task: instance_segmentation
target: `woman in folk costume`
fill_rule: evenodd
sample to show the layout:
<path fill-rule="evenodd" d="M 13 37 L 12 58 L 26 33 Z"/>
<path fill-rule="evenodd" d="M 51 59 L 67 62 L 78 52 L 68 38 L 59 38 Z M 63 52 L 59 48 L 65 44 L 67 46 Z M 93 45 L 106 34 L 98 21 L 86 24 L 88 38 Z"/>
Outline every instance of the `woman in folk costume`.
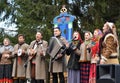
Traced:
<path fill-rule="evenodd" d="M 13 65 L 12 61 L 12 57 L 11 57 L 13 50 L 13 46 L 10 45 L 10 40 L 7 38 L 5 38 L 3 42 L 4 45 L 0 48 L 0 83 L 13 83 L 12 76 L 12 63 Z"/>
<path fill-rule="evenodd" d="M 92 37 L 92 33 L 88 31 L 89 32 L 85 32 L 84 36 L 85 40 L 84 41 L 81 45 L 80 50 L 80 54 L 81 52 L 79 63 L 80 61 L 80 83 L 89 83 L 89 74 L 90 68 L 91 54 L 90 56 L 91 50 L 90 50 L 92 46 L 92 39 L 91 41 Z"/>
<path fill-rule="evenodd" d="M 96 83 L 96 65 L 99 59 L 98 57 L 99 47 L 99 40 L 102 36 L 102 33 L 100 29 L 95 29 L 94 31 L 94 35 L 92 41 L 93 47 L 92 45 L 91 52 L 91 57 L 92 55 L 91 60 L 90 70 L 89 83 Z"/>
<path fill-rule="evenodd" d="M 118 46 L 118 41 L 116 33 L 116 29 L 114 24 L 110 22 L 106 22 L 103 27 L 103 31 L 104 35 L 103 36 L 100 40 L 100 47 L 99 54 L 101 57 L 100 63 L 103 64 L 119 64 L 118 57 L 119 56 L 118 52 L 119 44 Z"/>
<path fill-rule="evenodd" d="M 73 34 L 73 40 L 74 38 L 73 42 L 69 45 L 69 47 L 66 52 L 67 55 L 70 55 L 70 59 L 69 57 L 67 68 L 68 68 L 68 83 L 80 83 L 80 68 L 79 70 L 80 66 L 79 61 L 80 56 L 76 54 L 75 55 L 74 48 L 74 44 L 79 50 L 80 48 L 80 46 L 82 43 L 83 42 L 79 33 L 80 32 L 75 31 Z"/>
<path fill-rule="evenodd" d="M 79 58 L 80 66 L 80 83 L 89 83 L 89 77 L 90 67 L 91 55 L 89 54 L 91 54 L 92 40 L 92 33 L 90 31 L 86 31 L 88 32 L 85 32 L 84 37 L 85 38 L 84 42 L 81 44 L 80 49 L 81 50 L 77 49 L 76 48 L 75 53 L 79 55 L 80 55 L 80 60 Z"/>
<path fill-rule="evenodd" d="M 111 28 L 114 35 L 117 39 L 117 44 L 118 42 L 118 38 L 116 28 L 115 24 L 111 22 L 107 22 L 110 28 Z M 118 57 L 119 55 L 119 43 L 117 47 Z"/>

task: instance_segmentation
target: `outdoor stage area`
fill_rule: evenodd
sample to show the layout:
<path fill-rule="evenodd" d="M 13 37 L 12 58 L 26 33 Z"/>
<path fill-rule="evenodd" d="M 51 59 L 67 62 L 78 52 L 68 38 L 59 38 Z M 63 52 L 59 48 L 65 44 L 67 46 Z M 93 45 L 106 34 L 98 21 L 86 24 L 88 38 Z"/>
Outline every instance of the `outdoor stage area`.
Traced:
<path fill-rule="evenodd" d="M 97 72 L 96 83 L 120 83 L 120 65 L 97 65 Z M 65 79 L 65 83 L 67 83 L 67 72 L 64 73 Z M 50 74 L 50 83 L 52 83 L 52 77 Z"/>

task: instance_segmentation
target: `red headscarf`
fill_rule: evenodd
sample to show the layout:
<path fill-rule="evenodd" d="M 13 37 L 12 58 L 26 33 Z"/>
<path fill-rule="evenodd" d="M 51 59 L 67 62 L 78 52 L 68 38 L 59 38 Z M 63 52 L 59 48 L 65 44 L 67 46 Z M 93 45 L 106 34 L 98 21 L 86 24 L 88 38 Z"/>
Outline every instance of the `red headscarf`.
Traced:
<path fill-rule="evenodd" d="M 78 34 L 78 38 L 75 40 L 79 40 L 82 44 L 83 42 L 83 41 L 79 32 L 75 31 L 73 34 L 73 36 L 75 32 L 76 33 Z"/>

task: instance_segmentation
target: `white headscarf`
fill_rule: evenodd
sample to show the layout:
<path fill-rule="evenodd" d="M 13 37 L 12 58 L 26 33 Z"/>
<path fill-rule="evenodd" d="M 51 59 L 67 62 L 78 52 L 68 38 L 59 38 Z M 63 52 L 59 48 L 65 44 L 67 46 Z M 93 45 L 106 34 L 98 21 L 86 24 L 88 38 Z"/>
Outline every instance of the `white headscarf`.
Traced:
<path fill-rule="evenodd" d="M 110 22 L 106 22 L 111 29 L 113 28 L 114 24 L 115 23 Z"/>

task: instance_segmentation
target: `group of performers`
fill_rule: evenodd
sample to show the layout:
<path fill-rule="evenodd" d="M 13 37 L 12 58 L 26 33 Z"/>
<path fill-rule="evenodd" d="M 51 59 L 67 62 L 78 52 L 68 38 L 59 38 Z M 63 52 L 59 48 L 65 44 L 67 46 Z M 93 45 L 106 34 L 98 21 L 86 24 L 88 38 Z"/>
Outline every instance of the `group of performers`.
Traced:
<path fill-rule="evenodd" d="M 37 32 L 35 38 L 36 36 L 36 39 L 32 41 L 29 46 L 25 41 L 25 37 L 23 34 L 19 34 L 18 37 L 18 43 L 13 47 L 10 42 L 11 41 L 7 38 L 6 37 L 3 41 L 3 45 L 0 49 L 0 83 L 26 83 L 30 80 L 30 83 L 46 83 L 46 71 L 50 72 L 52 76 L 52 83 L 65 83 L 64 72 L 68 71 L 67 82 L 68 83 L 96 83 L 96 68 L 97 64 L 119 64 L 118 58 L 119 54 L 119 49 L 118 38 L 116 32 L 116 28 L 114 24 L 110 22 L 106 22 L 103 27 L 103 32 L 99 29 L 95 29 L 93 33 L 93 35 L 90 31 L 86 31 L 84 34 L 84 39 L 83 41 L 80 34 L 78 31 L 74 31 L 73 34 L 73 39 L 69 42 L 63 37 L 61 36 L 61 32 L 59 27 L 55 27 L 53 31 L 54 32 L 54 36 L 50 38 L 49 45 L 47 41 L 43 40 L 43 36 L 42 32 Z M 46 60 L 46 55 L 50 55 L 49 68 L 50 69 L 46 69 L 46 63 L 45 58 Z M 66 56 L 70 56 L 69 57 L 68 63 L 66 60 Z"/>

